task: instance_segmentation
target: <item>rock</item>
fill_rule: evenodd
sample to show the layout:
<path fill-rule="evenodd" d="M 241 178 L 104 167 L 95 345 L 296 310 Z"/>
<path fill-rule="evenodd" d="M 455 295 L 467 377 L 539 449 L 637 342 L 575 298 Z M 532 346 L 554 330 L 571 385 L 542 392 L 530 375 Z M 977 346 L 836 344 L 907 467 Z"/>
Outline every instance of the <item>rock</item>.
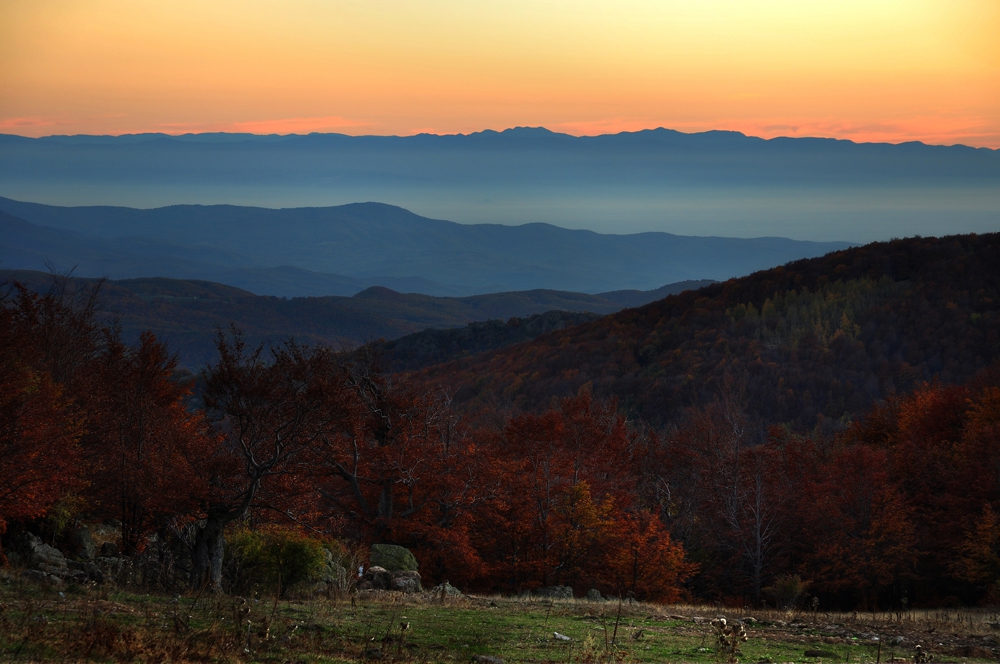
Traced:
<path fill-rule="evenodd" d="M 504 660 L 501 658 L 493 656 L 481 655 L 476 655 L 472 657 L 472 661 L 478 664 L 505 664 Z"/>
<path fill-rule="evenodd" d="M 74 554 L 81 559 L 90 561 L 95 558 L 97 551 L 96 546 L 89 528 L 85 526 L 81 526 L 72 530 L 69 534 L 69 544 Z"/>
<path fill-rule="evenodd" d="M 70 571 L 76 573 L 75 577 L 83 576 L 84 580 L 94 581 L 100 584 L 103 580 L 103 572 L 94 562 L 84 561 L 67 561 Z"/>
<path fill-rule="evenodd" d="M 392 590 L 399 591 L 406 593 L 415 593 L 422 592 L 421 578 L 418 572 L 414 571 L 395 572 L 392 576 L 391 587 Z"/>
<path fill-rule="evenodd" d="M 132 568 L 132 563 L 129 559 L 120 557 L 106 557 L 98 556 L 94 562 L 101 572 L 103 581 L 109 581 L 117 583 L 121 583 L 127 580 Z"/>
<path fill-rule="evenodd" d="M 372 590 L 374 589 L 374 585 L 371 581 L 365 580 L 360 580 L 357 585 L 357 590 L 361 591 Z"/>
<path fill-rule="evenodd" d="M 558 632 L 554 632 L 554 638 L 555 640 L 564 641 L 572 641 L 571 637 L 562 634 Z"/>
<path fill-rule="evenodd" d="M 388 590 L 392 587 L 393 575 L 388 570 L 380 566 L 371 566 L 364 572 L 364 579 L 370 582 L 374 589 L 383 590 Z"/>
<path fill-rule="evenodd" d="M 445 597 L 462 597 L 463 593 L 453 586 L 447 581 L 447 580 L 435 587 L 430 591 L 433 596 L 439 598 L 444 594 Z"/>
<path fill-rule="evenodd" d="M 324 549 L 327 559 L 321 574 L 321 580 L 326 583 L 333 584 L 337 587 L 347 587 L 348 570 L 335 562 L 332 555 L 328 550 Z"/>
<path fill-rule="evenodd" d="M 62 553 L 53 547 L 43 543 L 40 538 L 31 533 L 24 532 L 16 545 L 27 567 L 58 577 L 65 577 L 69 572 L 67 562 Z"/>
<path fill-rule="evenodd" d="M 61 586 L 63 583 L 63 579 L 61 578 L 36 569 L 26 569 L 23 574 L 23 578 L 24 578 L 37 583 L 42 583 L 53 586 Z"/>
<path fill-rule="evenodd" d="M 596 589 L 593 588 L 588 591 L 586 595 L 586 599 L 590 601 L 603 601 L 604 599 L 600 592 Z"/>
<path fill-rule="evenodd" d="M 815 658 L 834 659 L 838 658 L 837 654 L 831 651 L 823 650 L 806 650 L 804 654 L 805 657 Z"/>
<path fill-rule="evenodd" d="M 566 586 L 549 586 L 532 591 L 533 596 L 538 597 L 556 599 L 573 599 L 573 588 Z"/>
<path fill-rule="evenodd" d="M 416 572 L 418 569 L 418 564 L 415 558 L 411 552 L 402 546 L 383 544 L 376 544 L 371 546 L 370 560 L 369 558 L 370 565 L 384 568 L 393 573 L 397 572 L 410 571 Z"/>

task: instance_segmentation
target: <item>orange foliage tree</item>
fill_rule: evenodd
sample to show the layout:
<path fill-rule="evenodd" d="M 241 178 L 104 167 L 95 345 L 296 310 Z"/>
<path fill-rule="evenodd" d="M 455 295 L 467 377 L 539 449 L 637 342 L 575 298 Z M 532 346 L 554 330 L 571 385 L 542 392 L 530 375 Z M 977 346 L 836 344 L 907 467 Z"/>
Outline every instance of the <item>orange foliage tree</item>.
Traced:
<path fill-rule="evenodd" d="M 130 556 L 140 550 L 151 527 L 170 517 L 194 513 L 207 492 L 207 484 L 197 469 L 211 441 L 202 413 L 188 412 L 184 402 L 192 390 L 172 379 L 177 360 L 151 332 L 143 333 L 135 346 L 125 345 L 116 330 L 109 330 L 91 380 L 91 389 L 87 395 L 88 431 L 83 443 L 87 460 L 88 495 L 93 513 L 120 519 L 123 551 Z"/>
<path fill-rule="evenodd" d="M 0 300 L 0 399 L 0 534 L 9 522 L 31 520 L 44 515 L 49 508 L 67 492 L 80 487 L 78 440 L 83 431 L 83 415 L 67 396 L 62 385 L 53 380 L 52 373 L 56 369 L 64 376 L 70 375 L 69 359 L 62 363 L 59 349 L 50 347 L 49 338 L 62 338 L 69 347 L 84 346 L 89 356 L 92 328 L 88 312 L 75 310 L 55 293 L 38 296 L 15 284 Z"/>

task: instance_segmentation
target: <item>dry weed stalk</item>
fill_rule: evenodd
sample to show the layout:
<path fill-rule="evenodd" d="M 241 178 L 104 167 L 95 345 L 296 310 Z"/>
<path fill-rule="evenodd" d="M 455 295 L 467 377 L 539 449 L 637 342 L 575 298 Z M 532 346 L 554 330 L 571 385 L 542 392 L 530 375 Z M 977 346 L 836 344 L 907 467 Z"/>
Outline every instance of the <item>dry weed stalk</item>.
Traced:
<path fill-rule="evenodd" d="M 725 618 L 721 617 L 712 621 L 711 626 L 715 629 L 718 646 L 717 653 L 721 655 L 725 655 L 729 664 L 737 664 L 740 645 L 748 640 L 748 635 L 745 626 L 742 621 L 728 622 Z"/>

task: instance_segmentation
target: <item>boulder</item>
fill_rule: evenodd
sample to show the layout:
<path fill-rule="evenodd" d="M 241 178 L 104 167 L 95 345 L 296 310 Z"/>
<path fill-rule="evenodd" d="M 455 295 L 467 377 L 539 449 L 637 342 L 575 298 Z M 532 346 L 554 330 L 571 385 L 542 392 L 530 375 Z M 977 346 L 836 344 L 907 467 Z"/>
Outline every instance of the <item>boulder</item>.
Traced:
<path fill-rule="evenodd" d="M 328 549 L 324 549 L 325 563 L 320 575 L 322 581 L 329 584 L 332 584 L 337 587 L 346 587 L 348 578 L 348 570 L 336 562 L 333 555 Z"/>
<path fill-rule="evenodd" d="M 83 576 L 83 580 L 92 581 L 100 584 L 103 580 L 103 572 L 97 564 L 87 561 L 71 561 L 67 563 L 70 570 L 77 577 Z"/>
<path fill-rule="evenodd" d="M 37 583 L 43 583 L 54 586 L 61 586 L 63 583 L 63 579 L 58 576 L 52 575 L 36 569 L 28 569 L 23 572 L 23 578 L 24 578 Z"/>
<path fill-rule="evenodd" d="M 414 571 L 394 572 L 391 585 L 391 590 L 400 591 L 406 593 L 413 593 L 422 592 L 421 578 L 418 572 Z"/>
<path fill-rule="evenodd" d="M 372 588 L 380 590 L 390 590 L 393 580 L 393 574 L 386 569 L 380 566 L 371 566 L 364 572 L 364 579 L 372 584 Z"/>
<path fill-rule="evenodd" d="M 572 587 L 564 586 L 550 586 L 535 590 L 532 594 L 536 597 L 555 599 L 573 599 L 573 591 Z"/>
<path fill-rule="evenodd" d="M 600 592 L 596 589 L 593 588 L 588 591 L 586 595 L 586 599 L 590 601 L 602 601 L 605 599 Z"/>
<path fill-rule="evenodd" d="M 381 567 L 393 573 L 408 571 L 416 572 L 418 568 L 417 560 L 409 550 L 401 546 L 384 544 L 376 544 L 372 546 L 369 560 L 371 565 Z"/>
<path fill-rule="evenodd" d="M 36 570 L 58 577 L 65 577 L 68 573 L 68 564 L 62 553 L 53 547 L 43 543 L 40 538 L 26 531 L 19 539 L 17 546 L 27 567 Z"/>
<path fill-rule="evenodd" d="M 71 551 L 79 558 L 83 560 L 90 561 L 96 557 L 97 549 L 91 532 L 89 528 L 85 526 L 81 526 L 72 530 L 69 534 L 68 541 Z"/>
<path fill-rule="evenodd" d="M 442 583 L 432 589 L 431 592 L 434 597 L 456 597 L 462 597 L 463 593 L 453 586 L 446 580 Z"/>

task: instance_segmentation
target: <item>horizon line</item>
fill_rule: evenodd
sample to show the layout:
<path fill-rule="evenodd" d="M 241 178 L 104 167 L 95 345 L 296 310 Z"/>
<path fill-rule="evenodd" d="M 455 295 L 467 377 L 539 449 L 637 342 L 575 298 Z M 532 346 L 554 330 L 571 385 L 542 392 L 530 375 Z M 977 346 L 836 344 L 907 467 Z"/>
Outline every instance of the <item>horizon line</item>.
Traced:
<path fill-rule="evenodd" d="M 0 132 L 0 136 L 16 137 L 31 140 L 86 138 L 120 138 L 153 136 L 169 138 L 177 138 L 207 136 L 241 136 L 261 138 L 304 138 L 312 136 L 334 136 L 352 138 L 470 137 L 485 134 L 504 134 L 510 132 L 527 130 L 578 139 L 592 139 L 663 131 L 686 136 L 696 136 L 708 134 L 726 134 L 768 142 L 780 140 L 811 140 L 841 142 L 856 145 L 920 145 L 928 147 L 962 147 L 975 150 L 1000 151 L 1000 148 L 995 148 L 958 143 L 928 143 L 917 139 L 897 142 L 885 141 L 862 141 L 831 136 L 796 136 L 780 135 L 769 138 L 729 129 L 715 129 L 687 132 L 662 126 L 597 134 L 577 134 L 561 131 L 555 131 L 543 126 L 516 125 L 499 130 L 488 128 L 466 133 L 444 133 L 418 132 L 410 134 L 349 134 L 341 132 L 269 133 L 213 131 L 173 133 L 166 131 L 132 132 L 117 134 L 54 134 L 42 136 L 29 136 L 14 133 Z"/>

